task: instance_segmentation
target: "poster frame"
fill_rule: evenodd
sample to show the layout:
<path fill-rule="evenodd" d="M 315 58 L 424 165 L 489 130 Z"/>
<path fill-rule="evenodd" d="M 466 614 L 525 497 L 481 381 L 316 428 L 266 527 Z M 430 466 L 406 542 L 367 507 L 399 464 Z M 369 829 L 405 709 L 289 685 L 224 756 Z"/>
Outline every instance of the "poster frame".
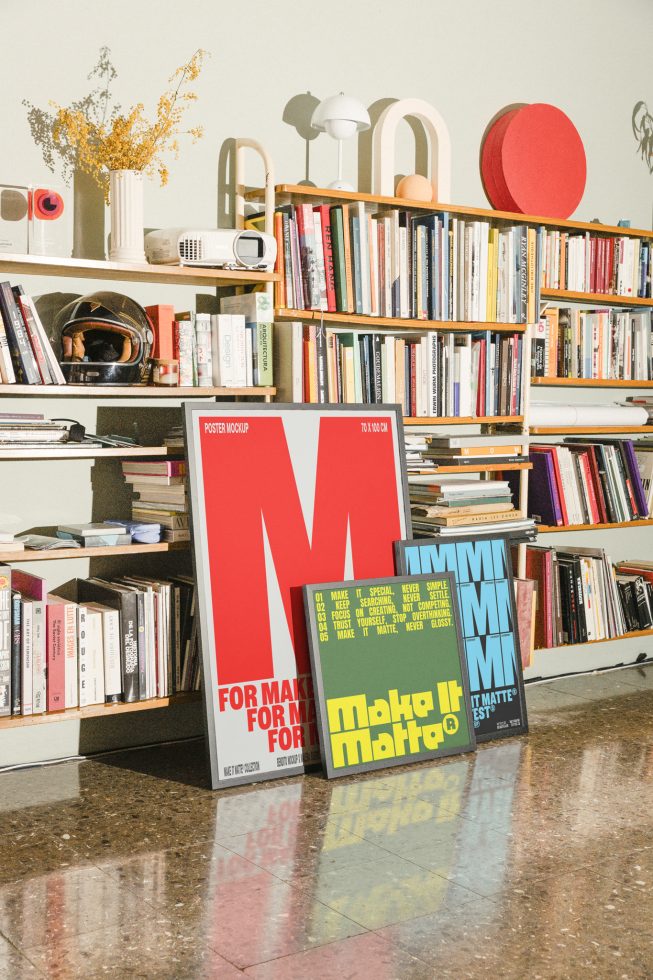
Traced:
<path fill-rule="evenodd" d="M 514 576 L 511 561 L 511 539 L 505 535 L 498 534 L 468 535 L 450 535 L 440 538 L 424 538 L 406 539 L 395 543 L 395 562 L 397 573 L 408 574 L 405 554 L 407 547 L 422 547 L 435 544 L 480 542 L 494 540 L 503 540 L 507 558 L 506 564 L 508 580 L 510 584 L 510 600 L 515 648 L 516 687 L 518 692 L 520 725 L 488 732 L 476 733 L 476 742 L 480 743 L 510 737 L 528 734 L 528 718 L 521 655 L 521 651 L 514 586 Z M 465 637 L 461 630 L 466 655 Z M 434 571 L 427 574 L 439 574 Z"/>
<path fill-rule="evenodd" d="M 398 507 L 408 536 L 412 535 L 412 530 L 405 448 L 403 442 L 403 419 L 401 406 L 397 404 L 331 404 L 266 402 L 240 402 L 190 401 L 183 402 L 184 441 L 186 450 L 190 507 L 191 546 L 193 569 L 197 592 L 198 635 L 202 681 L 202 696 L 209 772 L 212 790 L 302 774 L 315 766 L 311 763 L 285 767 L 277 771 L 252 772 L 224 779 L 220 774 L 218 735 L 218 689 L 217 666 L 211 629 L 212 623 L 212 593 L 210 572 L 208 568 L 207 532 L 204 508 L 202 453 L 195 425 L 195 419 L 208 413 L 219 413 L 226 416 L 268 411 L 272 413 L 301 412 L 324 415 L 342 414 L 345 418 L 356 414 L 367 415 L 392 416 L 396 435 L 395 471 L 398 487 Z M 245 473 L 244 478 L 249 479 L 251 474 Z"/>
<path fill-rule="evenodd" d="M 435 760 L 449 756 L 467 753 L 476 749 L 476 741 L 469 689 L 467 662 L 457 599 L 455 575 L 451 572 L 435 573 L 419 574 L 421 575 L 398 575 L 381 578 L 306 585 L 303 590 L 312 670 L 314 679 L 315 699 L 322 764 L 329 779 L 404 765 L 411 765 Z M 449 582 L 463 691 L 463 704 L 471 739 L 464 747 L 430 750 L 410 758 L 402 757 L 394 761 L 380 760 L 348 766 L 344 769 L 334 769 L 326 719 L 326 703 L 320 658 L 320 648 L 313 599 L 314 592 L 336 589 L 411 583 L 418 581 L 430 581 L 445 580 Z"/>

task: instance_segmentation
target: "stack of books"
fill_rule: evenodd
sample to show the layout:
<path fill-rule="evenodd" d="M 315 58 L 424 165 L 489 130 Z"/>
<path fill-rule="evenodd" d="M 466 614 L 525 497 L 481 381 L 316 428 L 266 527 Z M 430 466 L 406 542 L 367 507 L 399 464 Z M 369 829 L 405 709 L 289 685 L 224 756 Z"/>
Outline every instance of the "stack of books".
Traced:
<path fill-rule="evenodd" d="M 131 544 L 132 538 L 131 534 L 122 527 L 112 526 L 104 522 L 93 522 L 61 525 L 57 528 L 56 537 L 65 541 L 75 542 L 82 547 L 117 547 Z"/>
<path fill-rule="evenodd" d="M 588 233 L 574 233 L 551 229 L 542 229 L 541 254 L 541 285 L 543 289 L 556 289 L 581 292 L 648 298 L 652 297 L 653 252 L 650 241 L 628 236 L 609 236 Z"/>
<path fill-rule="evenodd" d="M 277 291 L 278 305 L 291 309 L 351 313 L 394 318 L 519 323 L 533 322 L 538 307 L 536 274 L 537 230 L 526 226 L 496 227 L 487 221 L 461 219 L 446 213 L 416 214 L 412 212 L 367 210 L 363 201 L 335 206 L 306 204 L 280 207 L 275 214 L 275 232 L 283 283 Z"/>
<path fill-rule="evenodd" d="M 198 689 L 200 679 L 193 579 L 175 575 L 165 581 L 140 577 L 125 578 L 110 582 L 99 579 L 77 580 L 75 602 L 64 596 L 49 593 L 45 579 L 0 565 L 0 716 L 14 714 L 31 715 L 99 704 L 145 700 Z"/>
<path fill-rule="evenodd" d="M 473 478 L 470 473 L 469 478 L 418 476 L 409 476 L 409 493 L 413 531 L 419 537 L 442 537 L 454 535 L 501 533 L 517 540 L 534 539 L 534 521 L 525 518 L 522 512 L 515 509 L 512 495 L 508 482 L 503 480 L 481 480 Z"/>
<path fill-rule="evenodd" d="M 575 547 L 571 549 L 535 547 L 528 546 L 526 564 L 527 576 L 537 582 L 538 597 L 535 627 L 535 645 L 538 649 L 614 638 L 636 630 L 651 628 L 653 624 L 650 583 L 653 577 L 649 563 L 623 562 L 615 568 L 603 549 Z"/>
<path fill-rule="evenodd" d="M 470 467 L 490 465 L 500 469 L 502 464 L 527 463 L 529 457 L 523 455 L 522 447 L 525 441 L 516 434 L 501 436 L 470 435 L 456 436 L 445 436 L 426 434 L 427 447 L 423 454 L 424 461 L 433 465 L 437 468 L 443 466 L 458 466 L 463 470 Z"/>
<path fill-rule="evenodd" d="M 123 474 L 127 483 L 131 484 L 134 493 L 137 497 L 132 504 L 132 521 L 142 523 L 149 522 L 159 524 L 163 529 L 162 540 L 172 543 L 190 541 L 189 509 L 186 482 L 186 463 L 182 460 L 151 461 L 128 459 L 122 463 Z"/>
<path fill-rule="evenodd" d="M 69 428 L 64 424 L 46 419 L 42 414 L 34 413 L 18 413 L 8 412 L 0 414 L 0 446 L 13 449 L 47 447 L 59 444 L 67 443 L 69 438 Z"/>
<path fill-rule="evenodd" d="M 460 334 L 429 331 L 416 338 L 397 337 L 387 333 L 366 333 L 326 328 L 322 323 L 292 321 L 275 324 L 275 380 L 280 399 L 287 401 L 316 403 L 401 404 L 406 417 L 461 417 L 508 416 L 520 414 L 522 401 L 522 335 L 487 331 Z"/>
<path fill-rule="evenodd" d="M 653 396 L 638 395 L 636 396 L 629 396 L 627 399 L 627 404 L 631 406 L 635 406 L 646 411 L 648 418 L 647 424 L 653 423 Z"/>
<path fill-rule="evenodd" d="M 590 309 L 549 307 L 537 323 L 532 326 L 531 373 L 532 377 L 548 377 L 614 380 L 653 380 L 653 364 L 651 344 L 651 310 Z"/>
<path fill-rule="evenodd" d="M 645 489 L 639 468 L 653 460 L 649 453 L 637 452 L 638 444 L 629 439 L 613 440 L 605 439 L 588 441 L 572 438 L 561 445 L 531 444 L 529 451 L 533 469 L 529 481 L 528 512 L 539 523 L 551 526 L 585 525 L 628 522 L 649 517 L 650 477 L 648 493 Z"/>
<path fill-rule="evenodd" d="M 12 287 L 9 282 L 1 282 L 0 287 L 0 383 L 5 384 L 62 385 L 66 382 L 51 344 L 39 316 L 33 299 L 25 294 L 21 286 Z"/>

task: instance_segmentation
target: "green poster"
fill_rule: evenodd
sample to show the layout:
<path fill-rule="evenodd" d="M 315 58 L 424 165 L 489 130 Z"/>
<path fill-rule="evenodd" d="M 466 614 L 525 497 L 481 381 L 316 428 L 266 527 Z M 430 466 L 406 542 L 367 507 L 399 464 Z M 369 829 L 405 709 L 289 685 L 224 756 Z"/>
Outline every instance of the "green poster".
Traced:
<path fill-rule="evenodd" d="M 453 573 L 439 574 L 304 586 L 304 594 L 317 708 L 321 754 L 328 778 L 464 752 L 476 748 Z"/>

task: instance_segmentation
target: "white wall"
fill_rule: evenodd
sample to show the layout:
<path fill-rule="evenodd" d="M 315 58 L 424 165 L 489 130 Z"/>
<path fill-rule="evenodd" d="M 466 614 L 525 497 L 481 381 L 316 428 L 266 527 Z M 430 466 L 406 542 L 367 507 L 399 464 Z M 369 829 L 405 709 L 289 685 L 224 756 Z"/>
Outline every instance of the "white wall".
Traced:
<path fill-rule="evenodd" d="M 171 163 L 171 180 L 167 188 L 147 187 L 146 223 L 151 226 L 181 223 L 212 223 L 216 212 L 216 159 L 223 139 L 244 134 L 260 139 L 271 151 L 279 180 L 290 182 L 303 178 L 304 144 L 292 127 L 282 121 L 284 106 L 293 96 L 309 91 L 319 99 L 343 89 L 369 105 L 380 99 L 414 96 L 433 102 L 449 124 L 453 148 L 453 202 L 472 205 L 485 204 L 478 172 L 479 140 L 488 121 L 502 106 L 514 102 L 550 101 L 568 113 L 582 135 L 588 158 L 588 186 L 576 216 L 614 222 L 620 217 L 630 217 L 634 225 L 650 227 L 653 180 L 638 157 L 630 126 L 631 109 L 639 98 L 653 103 L 653 77 L 650 70 L 653 6 L 649 0 L 446 0 L 333 0 L 324 4 L 269 0 L 229 3 L 224 0 L 90 0 L 1 0 L 6 39 L 13 34 L 16 44 L 4 43 L 0 69 L 3 145 L 0 181 L 18 181 L 43 176 L 41 152 L 32 144 L 21 98 L 44 106 L 50 98 L 65 104 L 85 93 L 86 77 L 102 44 L 108 45 L 119 74 L 115 92 L 125 107 L 139 100 L 152 107 L 169 74 L 199 46 L 212 53 L 196 87 L 200 97 L 191 118 L 207 127 L 205 138 L 194 147 L 184 145 L 180 159 Z M 334 143 L 324 134 L 311 144 L 311 179 L 320 186 L 332 178 L 335 159 Z M 353 145 L 348 148 L 347 167 L 354 176 Z"/>

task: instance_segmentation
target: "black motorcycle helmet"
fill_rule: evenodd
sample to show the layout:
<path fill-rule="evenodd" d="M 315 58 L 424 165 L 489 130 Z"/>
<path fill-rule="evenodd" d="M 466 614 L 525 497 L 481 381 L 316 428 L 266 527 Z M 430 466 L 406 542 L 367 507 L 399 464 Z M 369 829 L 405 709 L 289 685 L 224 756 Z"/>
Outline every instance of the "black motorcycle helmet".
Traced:
<path fill-rule="evenodd" d="M 153 329 L 145 310 L 128 296 L 108 291 L 100 291 L 76 299 L 61 310 L 57 318 L 56 327 L 61 330 L 62 356 L 61 367 L 67 382 L 100 385 L 127 385 L 147 382 L 150 367 L 149 358 L 153 341 Z"/>

